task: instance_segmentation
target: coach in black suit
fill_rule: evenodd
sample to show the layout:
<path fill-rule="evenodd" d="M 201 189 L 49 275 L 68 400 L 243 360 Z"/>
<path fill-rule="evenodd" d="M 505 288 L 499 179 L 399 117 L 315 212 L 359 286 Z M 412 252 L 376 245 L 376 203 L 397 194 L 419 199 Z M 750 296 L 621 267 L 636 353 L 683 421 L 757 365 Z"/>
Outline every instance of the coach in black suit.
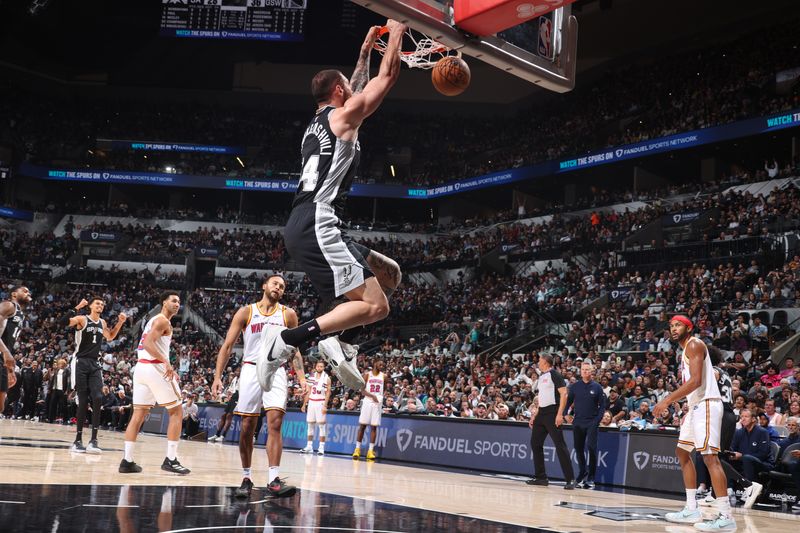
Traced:
<path fill-rule="evenodd" d="M 590 489 L 594 488 L 598 454 L 598 427 L 604 413 L 606 402 L 602 387 L 593 378 L 594 366 L 589 360 L 582 363 L 580 371 L 581 379 L 570 386 L 568 390 L 566 408 L 572 407 L 574 412 L 573 425 L 573 434 L 574 446 L 579 467 L 577 482 L 577 487 Z M 589 459 L 589 466 L 587 473 L 585 451 L 588 447 Z"/>

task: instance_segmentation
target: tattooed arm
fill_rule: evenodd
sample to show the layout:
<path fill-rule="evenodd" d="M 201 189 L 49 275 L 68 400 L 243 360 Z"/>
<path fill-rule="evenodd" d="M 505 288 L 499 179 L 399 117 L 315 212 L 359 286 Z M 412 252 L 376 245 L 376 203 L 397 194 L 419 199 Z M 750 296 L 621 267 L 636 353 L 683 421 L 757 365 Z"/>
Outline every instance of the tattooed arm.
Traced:
<path fill-rule="evenodd" d="M 355 68 L 350 80 L 350 83 L 354 94 L 360 93 L 366 85 L 369 79 L 370 58 L 374 43 L 377 38 L 380 27 L 374 25 L 368 32 L 360 51 L 359 57 Z"/>
<path fill-rule="evenodd" d="M 401 283 L 402 277 L 402 273 L 397 262 L 380 253 L 371 250 L 366 259 L 377 279 L 387 297 L 391 295 Z"/>

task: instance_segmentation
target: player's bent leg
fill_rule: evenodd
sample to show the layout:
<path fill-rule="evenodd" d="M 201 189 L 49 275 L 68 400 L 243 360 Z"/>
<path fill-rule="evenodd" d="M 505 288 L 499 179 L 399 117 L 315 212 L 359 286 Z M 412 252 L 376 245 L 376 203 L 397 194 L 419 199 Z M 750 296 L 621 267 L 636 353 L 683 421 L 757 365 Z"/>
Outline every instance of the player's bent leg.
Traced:
<path fill-rule="evenodd" d="M 686 506 L 680 511 L 666 514 L 665 519 L 670 522 L 676 523 L 695 524 L 702 520 L 702 513 L 699 509 L 695 498 L 696 492 L 696 472 L 692 458 L 692 451 L 693 445 L 686 444 L 679 442 L 676 453 L 680 463 L 686 490 Z"/>
<path fill-rule="evenodd" d="M 333 333 L 354 327 L 373 323 L 383 319 L 389 314 L 389 306 L 388 301 L 377 279 L 371 276 L 360 286 L 344 294 L 350 300 L 342 303 L 329 312 L 317 318 L 317 322 L 323 334 Z"/>
<path fill-rule="evenodd" d="M 387 297 L 393 293 L 402 282 L 402 273 L 399 264 L 392 259 L 371 249 L 366 257 L 366 260 Z"/>

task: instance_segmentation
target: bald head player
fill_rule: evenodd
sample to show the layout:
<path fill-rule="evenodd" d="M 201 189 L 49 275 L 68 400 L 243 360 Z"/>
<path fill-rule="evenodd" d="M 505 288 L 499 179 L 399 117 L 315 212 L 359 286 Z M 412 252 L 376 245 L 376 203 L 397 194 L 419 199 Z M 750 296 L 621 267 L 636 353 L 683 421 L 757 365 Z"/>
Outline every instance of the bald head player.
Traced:
<path fill-rule="evenodd" d="M 16 376 L 15 371 L 16 363 L 12 353 L 20 333 L 24 317 L 23 310 L 31 301 L 31 294 L 28 288 L 24 286 L 17 286 L 11 291 L 10 300 L 0 303 L 0 356 L 2 356 L 4 368 L 0 372 L 0 414 L 5 409 L 5 401 L 8 390 L 16 384 Z"/>
<path fill-rule="evenodd" d="M 731 531 L 736 529 L 727 494 L 727 479 L 717 454 L 720 450 L 724 407 L 708 348 L 702 340 L 692 336 L 693 323 L 687 316 L 676 315 L 669 322 L 672 341 L 678 343 L 678 354 L 682 383 L 680 387 L 660 401 L 653 409 L 653 414 L 660 417 L 673 402 L 686 398 L 690 409 L 682 422 L 678 440 L 677 455 L 681 465 L 686 492 L 686 505 L 680 512 L 668 513 L 664 516 L 670 522 L 692 524 L 700 531 Z M 704 521 L 696 500 L 697 474 L 691 455 L 694 450 L 701 454 L 710 476 L 716 498 L 715 505 L 717 515 L 713 520 Z"/>
<path fill-rule="evenodd" d="M 406 26 L 394 20 L 388 20 L 389 42 L 377 76 L 369 81 L 369 57 L 379 31 L 377 27 L 371 28 L 364 41 L 356 68 L 350 81 L 338 70 L 323 70 L 313 77 L 311 89 L 317 105 L 316 114 L 307 128 L 302 141 L 303 168 L 291 215 L 284 230 L 284 241 L 291 256 L 306 274 L 327 305 L 344 296 L 349 300 L 336 306 L 333 310 L 295 328 L 282 330 L 274 328 L 266 334 L 263 345 L 264 372 L 259 381 L 265 390 L 269 390 L 276 370 L 294 353 L 295 348 L 324 335 L 341 332 L 318 343 L 320 353 L 331 365 L 334 373 L 346 387 L 361 390 L 366 384 L 356 365 L 357 347 L 352 344 L 361 327 L 383 319 L 389 314 L 388 296 L 400 284 L 400 268 L 396 262 L 353 241 L 340 230 L 342 212 L 352 182 L 356 176 L 360 157 L 359 130 L 362 123 L 376 111 L 398 78 L 400 70 L 400 46 Z"/>

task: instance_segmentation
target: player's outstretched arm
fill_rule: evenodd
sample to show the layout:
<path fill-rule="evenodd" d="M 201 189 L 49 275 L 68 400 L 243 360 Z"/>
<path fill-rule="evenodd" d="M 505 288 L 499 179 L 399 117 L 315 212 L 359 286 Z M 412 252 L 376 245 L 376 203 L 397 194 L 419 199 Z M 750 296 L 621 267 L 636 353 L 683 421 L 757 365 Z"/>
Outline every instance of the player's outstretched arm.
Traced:
<path fill-rule="evenodd" d="M 224 370 L 231 355 L 233 347 L 247 324 L 249 310 L 246 306 L 240 308 L 234 316 L 230 325 L 224 341 L 219 350 L 217 357 L 214 379 L 211 392 L 213 397 L 219 397 L 223 389 L 222 376 Z"/>
<path fill-rule="evenodd" d="M 406 25 L 390 19 L 386 22 L 390 33 L 387 49 L 381 63 L 378 75 L 367 83 L 362 92 L 354 95 L 345 102 L 343 107 L 333 115 L 334 122 L 342 122 L 345 129 L 356 130 L 366 118 L 375 112 L 398 79 L 401 65 L 400 54 L 400 49 Z M 338 131 L 333 132 L 339 135 Z"/>
<path fill-rule="evenodd" d="M 369 80 L 370 59 L 374 44 L 378 36 L 380 30 L 380 26 L 374 26 L 368 31 L 360 51 L 356 66 L 350 79 L 350 84 L 354 94 L 361 93 Z"/>
<path fill-rule="evenodd" d="M 89 302 L 85 299 L 83 299 L 73 308 L 68 310 L 63 319 L 68 327 L 73 327 L 79 330 L 83 329 L 86 325 L 86 319 L 85 315 L 81 315 L 75 316 L 75 313 L 87 306 Z"/>

